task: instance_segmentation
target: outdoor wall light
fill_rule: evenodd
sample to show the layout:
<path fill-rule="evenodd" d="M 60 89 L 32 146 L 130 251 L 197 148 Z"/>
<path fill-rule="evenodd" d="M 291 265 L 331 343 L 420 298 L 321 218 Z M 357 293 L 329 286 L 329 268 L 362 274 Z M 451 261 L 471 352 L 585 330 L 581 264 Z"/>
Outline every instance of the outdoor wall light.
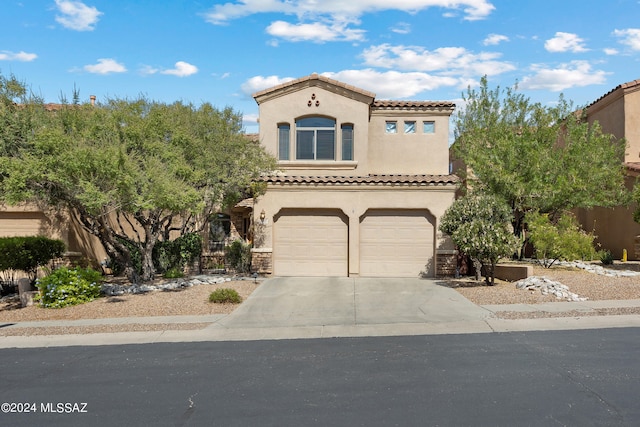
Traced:
<path fill-rule="evenodd" d="M 264 210 L 263 208 L 260 214 L 260 220 L 263 224 L 266 217 L 266 214 Z"/>

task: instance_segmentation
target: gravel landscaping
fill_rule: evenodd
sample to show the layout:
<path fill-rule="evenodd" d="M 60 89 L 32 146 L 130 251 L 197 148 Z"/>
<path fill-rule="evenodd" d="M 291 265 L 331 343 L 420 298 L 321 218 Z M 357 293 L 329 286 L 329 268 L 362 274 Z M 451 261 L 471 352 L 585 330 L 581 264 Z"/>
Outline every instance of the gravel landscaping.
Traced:
<path fill-rule="evenodd" d="M 570 292 L 585 298 L 589 301 L 600 300 L 617 300 L 640 299 L 640 277 L 614 277 L 596 274 L 577 268 L 561 266 L 553 266 L 549 269 L 534 264 L 533 271 L 533 276 L 544 277 L 567 286 Z M 459 280 L 451 279 L 448 283 L 469 300 L 479 305 L 508 304 L 531 304 L 560 301 L 553 294 L 544 295 L 539 291 L 517 289 L 514 283 L 496 280 L 496 286 L 484 286 L 484 282 L 479 283 L 473 280 L 467 279 Z M 640 271 L 640 263 L 615 264 L 614 269 Z"/>
<path fill-rule="evenodd" d="M 100 298 L 88 303 L 56 309 L 49 309 L 36 306 L 21 308 L 19 299 L 15 298 L 0 302 L 0 323 L 7 324 L 19 322 L 113 318 L 225 314 L 231 313 L 239 304 L 215 304 L 208 301 L 210 293 L 219 288 L 234 288 L 244 300 L 260 285 L 252 280 L 246 280 L 232 280 L 214 284 L 201 284 L 185 287 L 171 286 L 168 280 L 159 280 L 154 284 L 165 289 L 138 293 L 128 293 Z M 0 328 L 0 336 L 31 335 L 46 335 L 115 332 L 202 329 L 211 323 L 162 323 L 148 324 L 132 322 L 128 324 L 112 324 L 99 326 Z"/>
<path fill-rule="evenodd" d="M 140 293 L 117 292 L 121 295 L 107 296 L 88 303 L 57 309 L 47 309 L 36 306 L 21 308 L 17 298 L 0 300 L 0 322 L 6 325 L 19 322 L 113 318 L 225 314 L 231 313 L 238 304 L 215 304 L 207 301 L 211 292 L 219 288 L 231 288 L 236 290 L 244 300 L 260 285 L 251 279 L 233 280 L 212 284 L 200 281 L 197 285 L 186 284 L 184 279 L 179 281 L 160 280 L 153 284 L 158 290 L 150 290 Z M 589 301 L 602 300 L 640 300 L 640 275 L 633 277 L 616 277 L 589 272 L 578 268 L 559 265 L 548 269 L 535 265 L 533 269 L 534 276 L 539 276 L 566 286 L 569 292 Z M 470 278 L 455 279 L 439 279 L 438 284 L 453 288 L 475 304 L 482 305 L 509 304 L 532 304 L 562 301 L 552 293 L 545 294 L 538 289 L 518 289 L 515 283 L 496 280 L 496 286 L 487 286 Z M 132 322 L 127 324 L 111 324 L 100 326 L 73 326 L 0 328 L 0 336 L 78 334 L 113 332 L 177 330 L 200 329 L 211 325 L 205 322 L 191 323 L 157 323 L 149 324 Z M 612 309 L 599 309 L 588 312 L 573 310 L 561 312 L 532 312 L 502 311 L 494 313 L 498 318 L 515 319 L 549 317 L 565 317 L 605 315 L 640 314 L 640 306 Z M 640 272 L 640 263 L 632 262 L 607 267 L 619 270 Z M 121 282 L 110 289 L 128 289 Z M 139 292 L 141 288 L 130 288 L 131 291 Z"/>

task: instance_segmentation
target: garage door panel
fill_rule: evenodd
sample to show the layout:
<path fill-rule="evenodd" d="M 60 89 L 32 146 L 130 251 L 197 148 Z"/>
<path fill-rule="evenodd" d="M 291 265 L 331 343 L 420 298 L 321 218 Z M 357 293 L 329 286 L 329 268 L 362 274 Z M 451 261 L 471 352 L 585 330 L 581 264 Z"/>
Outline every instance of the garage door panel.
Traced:
<path fill-rule="evenodd" d="M 360 272 L 361 276 L 384 277 L 418 277 L 422 272 L 433 276 L 434 230 L 430 214 L 425 211 L 376 211 L 368 212 L 362 220 L 360 226 Z"/>
<path fill-rule="evenodd" d="M 274 274 L 281 276 L 347 276 L 348 270 L 348 230 L 346 220 L 337 214 L 325 213 L 315 213 L 308 211 L 293 212 L 280 216 L 275 223 L 274 240 Z"/>
<path fill-rule="evenodd" d="M 2 212 L 0 215 L 0 236 L 4 237 L 23 236 L 29 236 L 42 235 L 48 227 L 48 220 L 42 213 L 26 212 L 21 212 L 17 213 L 13 212 Z"/>

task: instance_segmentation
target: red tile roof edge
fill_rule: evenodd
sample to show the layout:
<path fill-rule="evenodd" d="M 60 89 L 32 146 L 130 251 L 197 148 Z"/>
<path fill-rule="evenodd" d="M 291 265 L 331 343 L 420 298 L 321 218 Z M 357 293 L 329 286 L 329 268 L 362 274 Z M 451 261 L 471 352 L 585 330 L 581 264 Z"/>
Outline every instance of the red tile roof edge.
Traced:
<path fill-rule="evenodd" d="M 598 98 L 597 99 L 586 106 L 587 109 L 594 105 L 614 92 L 620 89 L 624 89 L 623 90 L 632 88 L 636 86 L 640 86 L 640 79 L 637 79 L 632 81 L 621 84 L 617 86 Z"/>
<path fill-rule="evenodd" d="M 625 167 L 630 170 L 637 172 L 640 172 L 640 162 L 627 162 L 626 164 L 625 162 Z"/>
<path fill-rule="evenodd" d="M 373 102 L 372 107 L 377 108 L 392 108 L 396 107 L 400 108 L 413 107 L 427 107 L 450 108 L 455 108 L 455 103 L 448 101 L 414 101 L 392 100 L 378 100 Z"/>
<path fill-rule="evenodd" d="M 372 98 L 375 98 L 375 94 L 373 93 L 339 81 L 314 73 L 313 74 L 289 81 L 263 90 L 254 93 L 251 97 L 256 98 L 271 92 L 308 81 L 316 80 L 331 84 Z"/>
<path fill-rule="evenodd" d="M 357 176 L 302 176 L 280 175 L 265 176 L 262 180 L 268 183 L 289 184 L 352 184 L 356 183 L 371 184 L 448 184 L 454 184 L 460 182 L 460 178 L 455 175 L 379 175 Z"/>

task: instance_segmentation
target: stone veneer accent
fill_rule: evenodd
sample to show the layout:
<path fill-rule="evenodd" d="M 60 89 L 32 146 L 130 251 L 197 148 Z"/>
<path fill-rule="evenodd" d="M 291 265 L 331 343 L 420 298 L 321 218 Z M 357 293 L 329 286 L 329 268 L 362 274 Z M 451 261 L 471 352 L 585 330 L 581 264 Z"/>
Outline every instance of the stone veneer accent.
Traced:
<path fill-rule="evenodd" d="M 260 274 L 273 274 L 272 255 L 272 251 L 270 250 L 267 251 L 258 249 L 252 249 L 251 256 L 252 254 L 251 271 Z"/>
<path fill-rule="evenodd" d="M 448 277 L 455 276 L 457 263 L 457 250 L 438 250 L 436 254 L 436 277 Z"/>

